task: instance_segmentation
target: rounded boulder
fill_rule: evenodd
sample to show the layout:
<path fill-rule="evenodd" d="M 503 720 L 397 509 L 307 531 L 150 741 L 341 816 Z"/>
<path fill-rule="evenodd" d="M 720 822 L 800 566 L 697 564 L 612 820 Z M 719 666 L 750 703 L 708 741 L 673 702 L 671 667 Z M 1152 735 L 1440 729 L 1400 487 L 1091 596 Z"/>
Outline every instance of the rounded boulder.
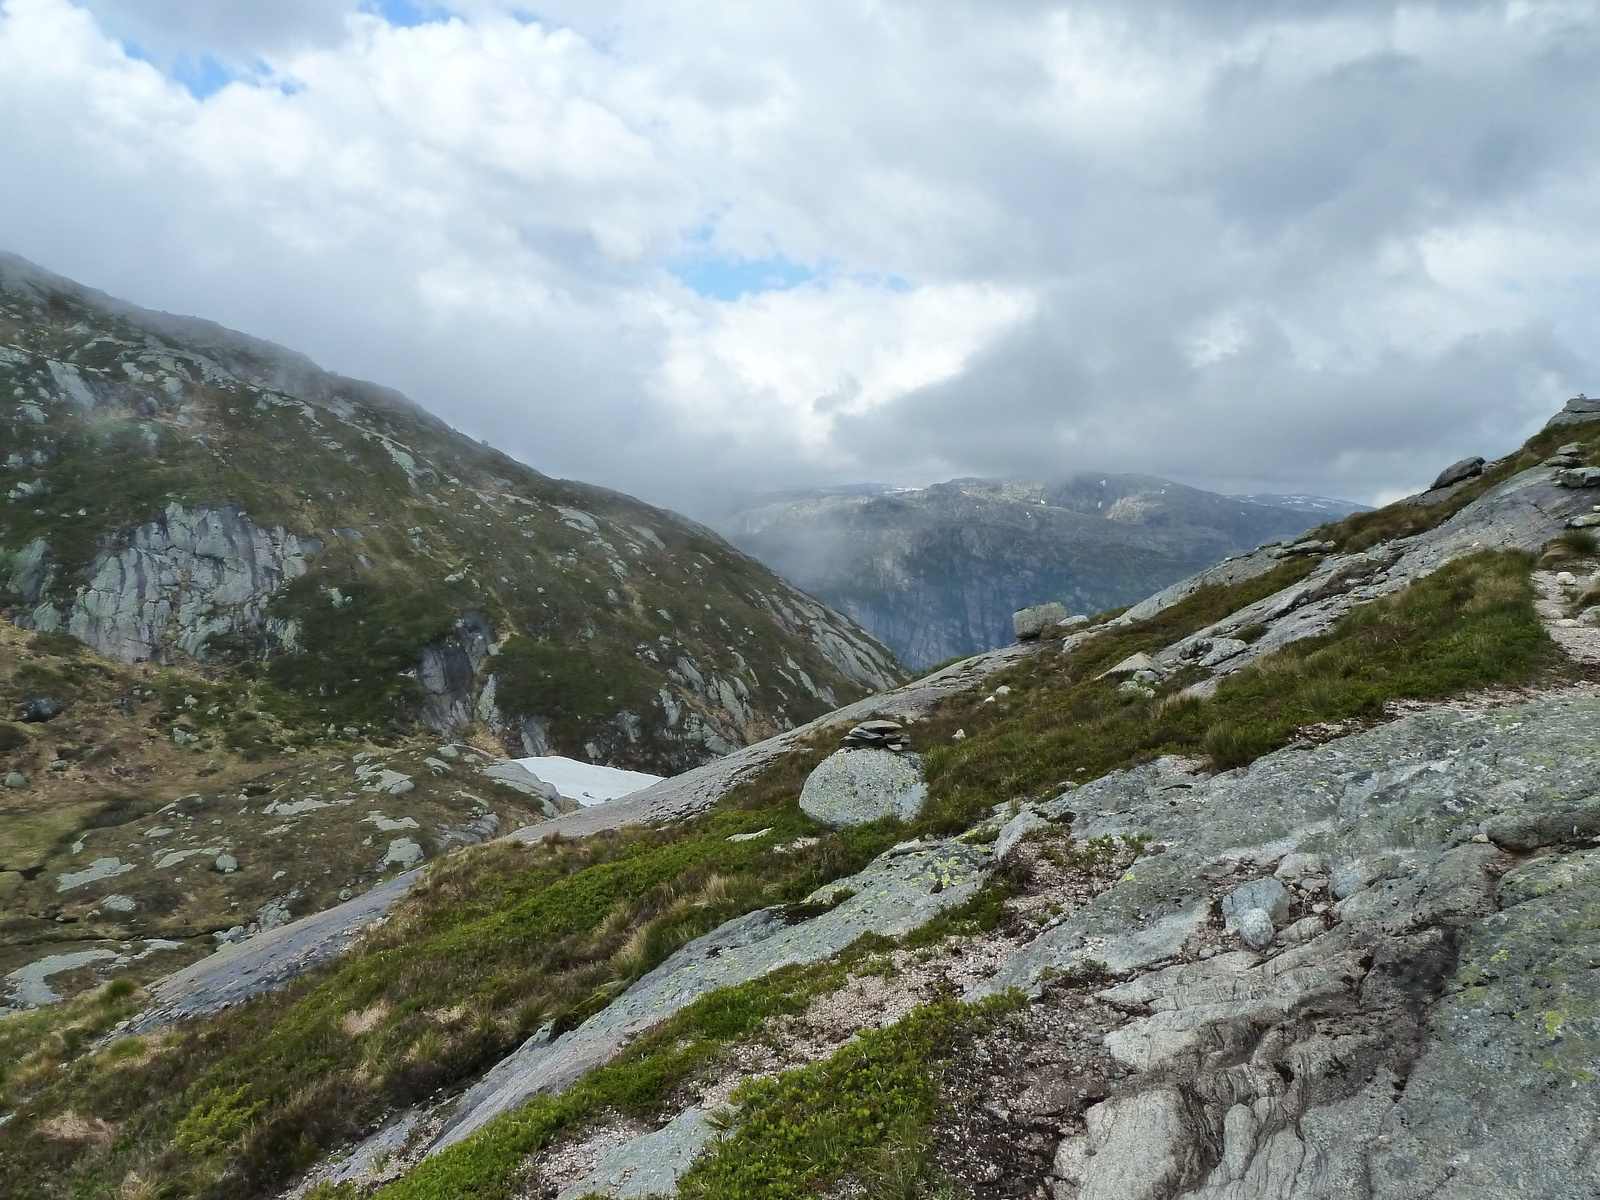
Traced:
<path fill-rule="evenodd" d="M 920 813 L 928 793 L 917 756 L 878 749 L 859 749 L 835 752 L 815 768 L 805 782 L 800 799 L 800 808 L 820 824 L 836 829 L 865 824 L 888 817 L 910 820 Z"/>

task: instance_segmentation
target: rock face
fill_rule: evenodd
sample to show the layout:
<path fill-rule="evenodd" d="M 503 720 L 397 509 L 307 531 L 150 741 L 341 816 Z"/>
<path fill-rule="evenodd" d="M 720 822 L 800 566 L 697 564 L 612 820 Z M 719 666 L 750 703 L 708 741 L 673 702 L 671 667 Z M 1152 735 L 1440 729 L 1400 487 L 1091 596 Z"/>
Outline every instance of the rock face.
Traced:
<path fill-rule="evenodd" d="M 927 793 L 917 756 L 876 749 L 839 750 L 819 764 L 806 780 L 800 798 L 800 808 L 815 820 L 831 828 L 842 828 L 892 817 L 907 821 L 919 814 Z"/>
<path fill-rule="evenodd" d="M 230 635 L 260 636 L 268 629 L 267 601 L 283 583 L 305 574 L 310 558 L 323 548 L 320 539 L 299 537 L 280 527 L 264 530 L 236 509 L 187 508 L 174 502 L 156 519 L 141 525 L 118 544 L 101 551 L 87 571 L 88 584 L 65 611 L 46 601 L 21 620 L 24 627 L 67 631 L 106 656 L 125 661 L 170 661 L 174 650 L 194 658 L 204 658 L 208 638 Z"/>
<path fill-rule="evenodd" d="M 1546 429 L 1572 424 L 1578 424 L 1593 420 L 1600 416 L 1600 398 L 1589 398 L 1581 394 L 1567 402 L 1563 409 L 1550 419 L 1546 424 Z"/>
<path fill-rule="evenodd" d="M 1229 554 L 1295 535 L 1361 507 L 1307 497 L 1226 497 L 1145 475 L 1085 475 L 1054 483 L 964 479 L 915 490 L 787 494 L 763 498 L 714 522 L 732 542 L 829 605 L 855 619 L 914 670 L 1009 643 L 1013 638 L 1012 613 L 1052 596 L 1078 612 L 1092 613 L 1130 603 Z"/>
<path fill-rule="evenodd" d="M 1599 701 L 1563 698 L 1485 713 L 1438 710 L 1309 750 L 1283 750 L 1243 770 L 1205 779 L 1167 761 L 1112 775 L 1040 807 L 1047 816 L 1075 810 L 1077 837 L 1138 834 L 1160 840 L 1167 852 L 1141 860 L 1120 884 L 1026 947 L 972 994 L 1026 987 L 1096 957 L 1115 975 L 1143 972 L 1100 993 L 1132 1018 L 1105 1043 L 1131 1077 L 1118 1094 L 1088 1111 L 1086 1134 L 1068 1139 L 1057 1156 L 1056 1197 L 1277 1197 L 1592 1195 L 1600 1185 L 1600 1147 L 1577 1131 L 1600 1128 L 1600 1101 L 1586 1065 L 1599 1053 L 1600 853 L 1589 845 L 1593 794 L 1600 792 Z M 1260 946 L 1201 959 L 1193 951 L 1205 939 L 1220 886 L 1220 913 L 1302 918 Z"/>

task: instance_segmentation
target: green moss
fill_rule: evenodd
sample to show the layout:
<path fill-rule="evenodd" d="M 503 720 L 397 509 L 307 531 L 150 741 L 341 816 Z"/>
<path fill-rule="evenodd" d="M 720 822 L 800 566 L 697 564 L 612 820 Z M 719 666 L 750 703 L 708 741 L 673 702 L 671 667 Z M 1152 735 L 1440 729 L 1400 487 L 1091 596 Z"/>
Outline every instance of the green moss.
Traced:
<path fill-rule="evenodd" d="M 35 1123 L 67 1109 L 123 1125 L 111 1165 L 156 1159 L 155 1178 L 176 1194 L 219 1196 L 274 1189 L 327 1148 L 357 1135 L 384 1111 L 412 1103 L 484 1070 L 549 1020 L 568 1026 L 691 939 L 752 908 L 799 901 L 821 884 L 857 869 L 907 832 L 891 824 L 836 833 L 819 830 L 797 807 L 798 788 L 820 753 L 814 747 L 787 755 L 765 774 L 738 787 L 703 817 L 670 828 L 598 835 L 583 842 L 503 843 L 439 860 L 385 925 L 340 962 L 267 996 L 196 1023 L 178 1045 L 150 1063 L 125 1069 L 132 1082 L 105 1091 L 96 1063 L 64 1071 L 44 1082 L 16 1119 L 0 1127 L 0 1195 L 68 1196 L 97 1166 L 86 1156 L 40 1173 Z M 346 1032 L 347 1015 L 376 1009 L 382 1015 L 361 1033 Z M 817 845 L 784 855 L 770 848 L 803 835 L 819 836 Z M 236 1110 L 254 1115 L 226 1142 L 223 1117 Z M 730 843 L 730 834 L 773 828 L 769 840 Z M 195 1132 L 186 1144 L 174 1141 L 180 1127 Z"/>
<path fill-rule="evenodd" d="M 740 1200 L 756 1196 L 778 1200 L 803 1200 L 847 1179 L 866 1185 L 874 1175 L 892 1174 L 909 1183 L 925 1175 L 923 1132 L 932 1120 L 938 1095 L 940 1063 L 951 1049 L 962 1026 L 1020 1004 L 1020 997 L 1008 996 L 972 1008 L 947 999 L 923 1007 L 889 1028 L 867 1031 L 825 1061 L 746 1083 L 735 1094 L 732 1130 L 680 1180 L 678 1195 L 685 1200 Z"/>
<path fill-rule="evenodd" d="M 575 648 L 516 635 L 507 641 L 493 666 L 497 680 L 496 703 L 503 712 L 521 717 L 540 716 L 549 718 L 548 734 L 554 744 L 571 747 L 581 746 L 608 725 L 619 711 L 648 712 L 661 679 L 629 654 Z"/>
<path fill-rule="evenodd" d="M 1285 744 L 1304 724 L 1377 716 L 1391 699 L 1440 697 L 1473 688 L 1528 681 L 1557 659 L 1534 609 L 1529 556 L 1513 552 L 1485 552 L 1456 562 L 1391 596 L 1355 608 L 1326 636 L 1297 642 L 1222 681 L 1213 697 L 1204 701 L 1172 694 L 1189 680 L 1177 678 L 1154 701 L 1120 694 L 1114 681 L 1096 678 L 1104 669 L 1135 651 L 1153 651 L 1294 580 L 1277 572 L 1240 589 L 1219 589 L 1197 594 L 1150 620 L 1094 641 L 1057 660 L 1037 659 L 1005 676 L 1015 691 L 1000 704 L 957 701 L 915 733 L 933 743 L 924 754 L 933 808 L 958 822 L 1000 800 L 1041 794 L 1164 753 L 1207 753 L 1221 766 L 1238 766 Z M 957 725 L 969 735 L 959 743 L 948 740 Z"/>
<path fill-rule="evenodd" d="M 339 583 L 337 603 L 320 571 L 295 580 L 272 604 L 272 615 L 298 623 L 297 647 L 270 661 L 265 675 L 275 691 L 263 694 L 262 703 L 276 718 L 318 725 L 372 725 L 383 729 L 396 721 L 409 722 L 424 694 L 414 675 L 425 645 L 450 633 L 459 611 L 452 596 L 440 589 L 382 587 L 361 581 Z"/>

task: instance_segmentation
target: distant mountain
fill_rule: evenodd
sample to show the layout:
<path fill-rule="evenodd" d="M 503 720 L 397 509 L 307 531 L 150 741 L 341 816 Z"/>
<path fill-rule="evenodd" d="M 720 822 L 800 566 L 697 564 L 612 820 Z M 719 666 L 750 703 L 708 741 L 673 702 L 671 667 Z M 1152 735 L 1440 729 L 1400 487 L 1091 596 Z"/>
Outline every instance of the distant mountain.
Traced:
<path fill-rule="evenodd" d="M 1311 496 L 1229 497 L 1149 476 L 1081 474 L 1056 483 L 962 479 L 918 489 L 855 487 L 762 496 L 715 522 L 729 541 L 855 620 L 915 670 L 1012 641 L 1011 614 L 1016 608 L 1049 600 L 1063 601 L 1075 612 L 1092 612 L 1128 604 L 1225 556 L 1291 536 L 1362 506 Z"/>
<path fill-rule="evenodd" d="M 1334 498 L 1302 494 L 1287 495 L 1267 493 L 1248 495 L 1229 495 L 1228 499 L 1316 514 L 1330 520 L 1336 520 L 1355 512 L 1373 511 L 1372 507 Z"/>

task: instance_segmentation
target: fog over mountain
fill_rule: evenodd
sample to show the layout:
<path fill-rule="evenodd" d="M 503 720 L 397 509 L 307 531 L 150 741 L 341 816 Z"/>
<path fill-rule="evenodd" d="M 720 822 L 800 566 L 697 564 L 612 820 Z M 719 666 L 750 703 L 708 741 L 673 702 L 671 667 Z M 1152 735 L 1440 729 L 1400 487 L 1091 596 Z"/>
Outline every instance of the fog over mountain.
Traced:
<path fill-rule="evenodd" d="M 752 498 L 713 521 L 731 542 L 855 620 L 915 669 L 1007 644 L 1012 640 L 1012 612 L 1027 605 L 1060 600 L 1076 613 L 1093 613 L 1130 603 L 1219 559 L 1343 516 L 1363 506 L 1321 497 L 1227 497 L 1147 475 L 1079 475 L 1051 484 L 1011 480 L 962 479 L 915 490 L 863 485 L 832 491 L 776 494 Z"/>

